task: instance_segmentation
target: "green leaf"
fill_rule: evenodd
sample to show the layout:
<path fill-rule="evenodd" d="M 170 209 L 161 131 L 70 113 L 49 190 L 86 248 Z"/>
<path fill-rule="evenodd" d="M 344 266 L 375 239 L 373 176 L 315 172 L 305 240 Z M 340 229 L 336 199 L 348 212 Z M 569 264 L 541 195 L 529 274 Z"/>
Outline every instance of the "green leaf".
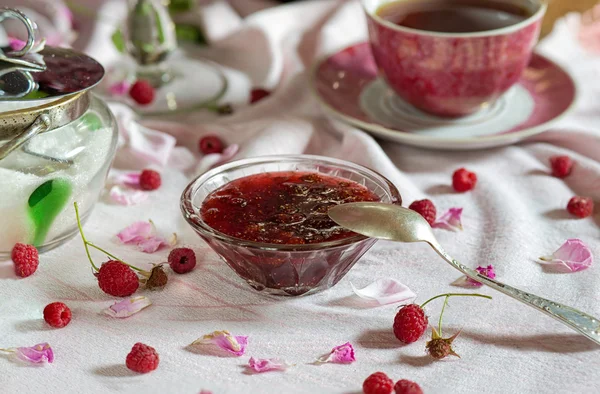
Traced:
<path fill-rule="evenodd" d="M 103 126 L 102 120 L 100 118 L 97 114 L 91 112 L 86 114 L 81 118 L 82 121 L 86 126 L 89 130 L 94 131 L 100 130 Z"/>
<path fill-rule="evenodd" d="M 194 2 L 193 0 L 170 0 L 169 6 L 169 11 L 172 13 L 186 12 L 192 9 Z"/>
<path fill-rule="evenodd" d="M 205 38 L 201 30 L 197 27 L 192 25 L 180 24 L 176 24 L 175 27 L 176 36 L 179 41 L 187 41 L 197 43 L 203 45 L 207 43 Z"/>
<path fill-rule="evenodd" d="M 118 29 L 112 34 L 111 39 L 116 49 L 121 53 L 125 53 L 125 48 L 126 48 L 125 44 L 125 40 L 122 32 L 121 29 Z"/>

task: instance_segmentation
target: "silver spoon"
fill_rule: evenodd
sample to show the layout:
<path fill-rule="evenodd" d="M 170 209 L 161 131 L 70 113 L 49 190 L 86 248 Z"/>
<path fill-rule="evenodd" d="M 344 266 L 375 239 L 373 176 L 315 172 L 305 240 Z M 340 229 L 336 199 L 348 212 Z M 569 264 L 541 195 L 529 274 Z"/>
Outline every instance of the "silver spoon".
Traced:
<path fill-rule="evenodd" d="M 523 291 L 489 278 L 465 266 L 447 254 L 436 239 L 427 221 L 419 214 L 414 211 L 396 205 L 373 202 L 362 202 L 337 205 L 328 211 L 329 217 L 339 225 L 352 231 L 373 238 L 403 242 L 426 242 L 445 260 L 468 277 L 484 284 L 500 292 L 526 304 L 554 318 L 582 334 L 589 339 L 600 345 L 600 320 L 573 308 Z"/>

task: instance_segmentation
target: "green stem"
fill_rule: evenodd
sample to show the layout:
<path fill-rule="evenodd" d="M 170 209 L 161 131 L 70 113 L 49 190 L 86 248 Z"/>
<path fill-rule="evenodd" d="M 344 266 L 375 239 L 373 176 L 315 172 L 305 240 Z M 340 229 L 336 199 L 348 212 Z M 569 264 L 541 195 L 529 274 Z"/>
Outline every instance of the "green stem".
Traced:
<path fill-rule="evenodd" d="M 438 325 L 438 329 L 440 337 L 442 336 L 442 318 L 446 305 L 447 305 L 449 296 L 446 296 L 443 304 L 442 311 L 441 309 Z"/>
<path fill-rule="evenodd" d="M 423 304 L 419 307 L 424 308 L 425 305 L 434 300 L 441 297 L 460 296 L 465 296 L 480 297 L 488 299 L 492 299 L 492 297 L 490 296 L 474 293 L 445 293 L 433 297 L 423 303 Z"/>
<path fill-rule="evenodd" d="M 92 259 L 90 254 L 89 247 L 95 248 L 97 250 L 105 254 L 109 257 L 122 263 L 139 272 L 145 273 L 145 271 L 139 268 L 129 264 L 124 261 L 92 243 L 87 240 L 84 235 L 79 214 L 77 202 L 74 202 L 75 212 L 78 226 L 81 237 L 83 241 L 87 256 L 93 268 L 97 271 L 99 271 L 98 267 L 94 263 Z"/>
<path fill-rule="evenodd" d="M 78 205 L 77 202 L 74 202 L 74 205 L 77 222 L 78 227 L 84 246 L 87 256 L 92 266 L 95 270 L 96 272 L 100 270 L 99 269 L 94 263 L 91 257 L 90 252 L 88 247 L 88 243 L 84 235 L 82 227 L 78 209 Z"/>

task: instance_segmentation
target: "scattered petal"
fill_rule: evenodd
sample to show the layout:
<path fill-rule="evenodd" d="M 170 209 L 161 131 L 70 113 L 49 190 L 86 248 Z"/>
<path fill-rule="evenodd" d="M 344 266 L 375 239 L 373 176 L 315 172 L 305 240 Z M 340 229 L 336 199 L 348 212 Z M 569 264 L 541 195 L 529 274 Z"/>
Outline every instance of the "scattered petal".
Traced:
<path fill-rule="evenodd" d="M 266 359 L 256 359 L 251 357 L 249 361 L 248 368 L 252 371 L 258 373 L 266 372 L 271 371 L 285 371 L 290 365 L 284 361 L 278 358 Z"/>
<path fill-rule="evenodd" d="M 444 229 L 450 231 L 459 231 L 463 230 L 461 219 L 463 208 L 450 208 L 447 212 L 442 215 L 433 223 L 432 227 Z"/>
<path fill-rule="evenodd" d="M 350 283 L 355 294 L 362 298 L 367 300 L 376 301 L 379 305 L 383 305 L 402 302 L 416 298 L 416 294 L 411 291 L 408 287 L 396 280 L 391 278 L 382 278 L 365 287 L 362 289 L 358 289 L 351 283 Z"/>
<path fill-rule="evenodd" d="M 127 80 L 123 80 L 115 83 L 109 86 L 108 89 L 109 93 L 114 96 L 122 96 L 128 93 L 129 89 L 130 89 L 131 85 Z"/>
<path fill-rule="evenodd" d="M 26 44 L 25 41 L 12 37 L 8 37 L 9 44 L 10 48 L 14 51 L 18 51 L 25 47 Z M 46 39 L 41 39 L 41 40 L 34 42 L 33 46 L 31 48 L 28 53 L 35 53 L 39 52 L 44 49 L 46 43 Z"/>
<path fill-rule="evenodd" d="M 135 222 L 117 234 L 117 238 L 124 244 L 136 244 L 139 250 L 145 253 L 153 253 L 163 246 L 168 246 L 172 244 L 172 241 L 168 242 L 165 238 L 156 234 L 156 229 L 152 222 Z"/>
<path fill-rule="evenodd" d="M 35 345 L 31 347 L 23 347 L 8 349 L 6 350 L 14 354 L 21 360 L 30 363 L 34 364 L 47 363 L 52 363 L 54 359 L 54 355 L 52 349 L 48 343 L 41 343 Z"/>
<path fill-rule="evenodd" d="M 477 288 L 483 286 L 483 284 L 466 276 L 464 276 L 451 283 L 451 285 L 460 287 L 473 288 Z M 477 266 L 476 270 L 479 274 L 483 275 L 493 280 L 496 276 L 493 265 L 489 265 L 487 267 Z"/>
<path fill-rule="evenodd" d="M 128 173 L 124 173 L 113 176 L 110 179 L 110 183 L 114 184 L 125 185 L 130 187 L 139 188 L 140 186 L 140 180 L 141 172 L 130 172 Z"/>
<path fill-rule="evenodd" d="M 329 354 L 324 355 L 317 359 L 317 362 L 322 363 L 345 363 L 343 364 L 351 363 L 355 361 L 355 353 L 352 345 L 348 342 L 342 345 L 334 347 Z"/>
<path fill-rule="evenodd" d="M 114 303 L 114 304 L 104 310 L 106 314 L 112 317 L 119 318 L 125 318 L 133 315 L 139 312 L 143 309 L 151 305 L 151 301 L 145 296 L 138 296 L 140 297 L 135 297 Z"/>
<path fill-rule="evenodd" d="M 138 204 L 144 201 L 148 198 L 148 193 L 138 190 L 131 189 L 118 186 L 113 186 L 110 190 L 109 195 L 112 201 L 118 204 L 127 206 L 134 205 Z"/>
<path fill-rule="evenodd" d="M 191 345 L 208 345 L 213 344 L 226 351 L 237 356 L 242 356 L 245 352 L 248 341 L 248 336 L 232 336 L 229 332 L 224 330 L 225 331 L 214 331 L 213 333 L 205 335 L 201 338 L 194 341 Z"/>
<path fill-rule="evenodd" d="M 550 256 L 543 256 L 538 259 L 542 260 L 546 264 L 553 266 L 559 271 L 568 272 L 576 272 L 590 267 L 593 262 L 593 256 L 589 248 L 579 239 L 568 239 L 565 243 Z"/>
<path fill-rule="evenodd" d="M 212 391 L 206 390 L 202 390 L 198 393 L 201 394 L 213 394 Z"/>

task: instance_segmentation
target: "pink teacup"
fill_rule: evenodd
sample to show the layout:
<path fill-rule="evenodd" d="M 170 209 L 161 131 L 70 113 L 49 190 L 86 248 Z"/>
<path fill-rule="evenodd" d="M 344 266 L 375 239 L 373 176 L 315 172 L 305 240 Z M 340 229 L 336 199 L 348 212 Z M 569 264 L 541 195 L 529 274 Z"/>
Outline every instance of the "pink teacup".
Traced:
<path fill-rule="evenodd" d="M 378 16 L 376 12 L 381 6 L 395 0 L 361 0 L 367 17 L 371 47 L 380 72 L 390 86 L 399 96 L 420 110 L 439 116 L 456 117 L 474 113 L 484 105 L 492 103 L 518 81 L 529 60 L 538 38 L 542 20 L 547 7 L 543 0 L 495 0 L 520 5 L 526 8 L 531 16 L 521 22 L 499 29 L 467 33 L 447 33 L 419 30 L 397 25 Z"/>

